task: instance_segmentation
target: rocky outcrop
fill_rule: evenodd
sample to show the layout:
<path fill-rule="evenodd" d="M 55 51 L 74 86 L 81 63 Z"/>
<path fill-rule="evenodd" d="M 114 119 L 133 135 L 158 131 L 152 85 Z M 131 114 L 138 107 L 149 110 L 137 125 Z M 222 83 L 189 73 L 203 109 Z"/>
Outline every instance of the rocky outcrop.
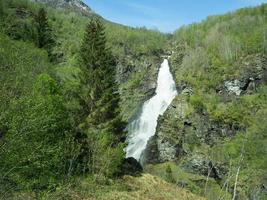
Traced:
<path fill-rule="evenodd" d="M 187 159 L 185 163 L 181 166 L 186 172 L 195 173 L 214 178 L 216 180 L 221 180 L 223 177 L 227 172 L 226 168 L 223 167 L 223 164 L 216 164 L 211 160 L 205 159 L 205 155 L 193 155 Z"/>
<path fill-rule="evenodd" d="M 259 85 L 262 84 L 267 83 L 267 58 L 266 56 L 258 55 L 252 55 L 254 56 L 249 56 L 244 59 L 239 65 L 242 70 L 240 77 L 230 80 L 226 80 L 222 85 L 218 87 L 217 92 L 222 95 L 234 95 L 238 96 L 251 93 L 256 90 Z"/>
<path fill-rule="evenodd" d="M 132 121 L 139 113 L 143 103 L 155 94 L 155 90 L 157 85 L 155 77 L 156 77 L 162 60 L 158 58 L 160 57 L 150 55 L 142 56 L 135 58 L 129 55 L 119 60 L 117 67 L 116 81 L 119 83 L 119 90 L 121 98 L 121 106 L 124 120 L 128 122 Z"/>
<path fill-rule="evenodd" d="M 143 156 L 143 163 L 155 163 L 176 160 L 179 156 L 184 154 L 184 151 L 181 145 L 181 141 L 180 140 L 181 136 L 178 132 L 179 129 L 178 124 L 174 124 L 173 122 L 178 119 L 182 119 L 185 118 L 187 106 L 186 102 L 176 97 L 175 99 L 165 113 L 164 116 L 160 116 L 158 120 L 158 124 L 156 133 L 149 141 L 146 149 Z M 178 134 L 173 134 L 174 131 Z M 172 118 L 172 120 L 169 119 Z"/>
<path fill-rule="evenodd" d="M 31 1 L 43 3 L 48 5 L 54 8 L 65 9 L 72 10 L 76 12 L 80 13 L 87 16 L 96 15 L 88 5 L 86 4 L 81 0 L 33 0 Z"/>
<path fill-rule="evenodd" d="M 148 143 L 146 151 L 144 153 L 144 163 L 158 163 L 168 161 L 174 161 L 178 160 L 184 156 L 193 152 L 195 148 L 202 144 L 213 146 L 226 137 L 230 137 L 234 135 L 239 130 L 239 126 L 230 125 L 217 122 L 211 121 L 206 113 L 198 113 L 196 112 L 190 113 L 192 108 L 186 101 L 186 97 L 191 89 L 185 88 L 186 92 L 180 92 L 187 95 L 181 95 L 176 97 L 172 104 L 167 110 L 164 115 L 159 118 L 158 123 L 156 134 L 152 137 Z"/>
<path fill-rule="evenodd" d="M 238 96 L 240 95 L 242 91 L 241 86 L 241 84 L 239 80 L 235 80 L 231 81 L 226 81 L 224 84 L 226 91 L 230 94 L 234 94 Z"/>

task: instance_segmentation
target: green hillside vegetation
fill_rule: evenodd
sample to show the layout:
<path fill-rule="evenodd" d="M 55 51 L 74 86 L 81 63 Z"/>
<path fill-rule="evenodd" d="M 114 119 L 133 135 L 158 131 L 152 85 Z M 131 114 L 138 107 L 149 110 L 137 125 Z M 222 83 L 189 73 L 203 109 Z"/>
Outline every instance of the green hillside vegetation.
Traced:
<path fill-rule="evenodd" d="M 200 89 L 207 91 L 215 90 L 223 81 L 238 77 L 247 70 L 240 66 L 242 61 L 249 55 L 263 55 L 267 53 L 266 25 L 266 4 L 263 5 L 256 8 L 247 8 L 239 10 L 236 12 L 220 16 L 213 16 L 201 23 L 183 27 L 177 30 L 174 34 L 174 42 L 176 43 L 177 53 L 173 63 L 181 64 L 180 71 L 176 70 L 176 79 L 180 82 L 183 80 L 194 87 Z M 181 78 L 186 75 L 185 79 Z"/>
<path fill-rule="evenodd" d="M 123 116 L 126 121 L 132 117 L 141 103 L 148 97 L 144 94 L 146 89 L 148 80 L 141 77 L 148 77 L 148 74 L 156 74 L 158 65 L 161 61 L 159 57 L 165 47 L 167 36 L 157 31 L 151 31 L 144 28 L 132 28 L 105 21 L 105 31 L 107 39 L 107 46 L 111 47 L 112 52 L 120 66 L 122 67 L 121 72 L 131 72 L 125 75 L 125 81 L 121 82 L 119 90 L 120 90 L 122 102 Z M 51 52 L 50 58 L 56 66 L 58 70 L 57 76 L 65 77 L 61 84 L 68 84 L 69 78 L 71 78 L 71 81 L 76 83 L 80 80 L 74 80 L 79 70 L 78 59 L 82 40 L 85 28 L 88 22 L 88 18 L 72 11 L 57 10 L 47 7 L 49 24 L 53 31 L 52 33 L 55 43 Z M 38 46 L 38 38 L 35 18 L 41 5 L 28 2 L 27 0 L 16 0 L 10 1 L 2 0 L 3 14 L 2 31 L 13 39 L 34 43 Z M 132 90 L 136 90 L 133 95 Z M 74 91 L 64 91 L 70 93 Z M 58 63 L 61 67 L 57 67 Z M 152 68 L 147 67 L 152 65 Z"/>
<path fill-rule="evenodd" d="M 172 104 L 176 109 L 170 108 L 163 117 L 159 129 L 164 132 L 164 139 L 183 149 L 184 154 L 180 154 L 173 165 L 174 181 L 182 183 L 193 192 L 205 196 L 209 199 L 218 199 L 218 193 L 221 199 L 232 199 L 236 189 L 236 199 L 263 199 L 267 198 L 265 189 L 267 161 L 266 154 L 267 137 L 266 133 L 267 107 L 266 67 L 267 59 L 267 5 L 264 4 L 255 8 L 249 8 L 241 9 L 235 12 L 220 16 L 212 16 L 200 23 L 182 27 L 175 32 L 172 39 L 174 53 L 171 60 L 172 68 L 180 94 L 176 98 Z M 208 162 L 212 162 L 223 175 L 215 181 L 206 174 L 200 171 L 193 172 L 186 168 L 191 161 L 199 158 L 204 159 Z M 242 91 L 240 96 L 225 90 L 225 82 L 234 80 L 243 81 Z M 164 178 L 165 165 L 149 166 L 147 170 L 153 174 L 160 174 Z M 213 197 L 206 189 L 208 184 L 214 184 Z M 184 116 L 177 118 L 178 111 L 183 111 Z M 235 189 L 236 177 L 237 175 L 237 186 Z"/>

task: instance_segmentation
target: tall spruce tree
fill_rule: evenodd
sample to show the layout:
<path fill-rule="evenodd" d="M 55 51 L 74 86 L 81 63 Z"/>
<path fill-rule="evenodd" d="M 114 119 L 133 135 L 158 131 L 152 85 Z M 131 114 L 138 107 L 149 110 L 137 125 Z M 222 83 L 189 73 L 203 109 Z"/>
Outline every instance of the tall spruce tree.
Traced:
<path fill-rule="evenodd" d="M 4 12 L 5 11 L 5 5 L 4 5 L 4 1 L 3 0 L 0 0 L 0 19 L 3 18 Z M 1 20 L 1 21 L 3 21 Z M 1 22 L 0 23 L 1 24 Z"/>
<path fill-rule="evenodd" d="M 124 136 L 125 123 L 122 120 L 119 105 L 119 101 L 118 86 L 115 81 L 115 60 L 110 50 L 107 46 L 104 27 L 99 18 L 93 18 L 87 26 L 81 49 L 81 63 L 84 74 L 84 90 L 85 92 L 83 97 L 85 104 L 89 105 L 87 111 L 88 116 L 82 126 L 82 128 L 86 135 L 89 149 L 87 149 L 88 165 L 90 172 L 97 173 L 112 174 L 115 172 L 118 165 L 111 168 L 107 162 L 114 164 L 116 162 L 109 160 L 115 157 L 122 158 L 123 156 L 123 149 L 121 143 L 121 141 Z M 104 160 L 99 158 L 103 158 L 106 153 L 106 157 Z M 109 154 L 113 151 L 113 156 Z M 117 159 L 118 163 L 122 160 Z M 108 168 L 108 172 L 104 171 Z M 103 168 L 104 165 L 108 167 Z"/>
<path fill-rule="evenodd" d="M 48 22 L 47 13 L 45 9 L 44 8 L 40 8 L 35 18 L 36 23 L 37 35 L 37 45 L 39 48 L 43 48 L 46 49 L 49 55 L 50 56 L 51 56 L 53 47 L 55 42 L 53 38 L 52 31 L 51 27 L 50 27 Z"/>

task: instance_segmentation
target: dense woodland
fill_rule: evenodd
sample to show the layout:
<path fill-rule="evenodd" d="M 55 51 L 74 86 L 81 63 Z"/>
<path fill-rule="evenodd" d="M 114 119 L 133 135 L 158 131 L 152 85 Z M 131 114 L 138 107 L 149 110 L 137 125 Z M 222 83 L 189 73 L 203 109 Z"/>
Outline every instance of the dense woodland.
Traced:
<path fill-rule="evenodd" d="M 266 70 L 261 81 L 253 92 L 239 97 L 217 95 L 224 81 L 237 78 L 248 72 L 255 73 L 246 62 L 256 62 L 264 60 L 266 68 L 267 40 L 267 5 L 244 9 L 221 16 L 213 16 L 198 24 L 194 24 L 180 28 L 172 35 L 142 28 L 132 28 L 108 22 L 95 14 L 89 17 L 73 11 L 59 10 L 25 0 L 0 0 L 0 171 L 0 199 L 118 199 L 118 195 L 128 199 L 135 199 L 132 195 L 156 195 L 152 197 L 166 199 L 184 198 L 191 199 L 203 199 L 194 195 L 210 198 L 197 183 L 186 179 L 192 175 L 185 172 L 176 165 L 184 159 L 161 165 L 149 166 L 145 171 L 161 178 L 146 175 L 140 179 L 131 177 L 121 178 L 121 167 L 125 154 L 123 150 L 126 145 L 125 140 L 127 135 L 126 126 L 137 111 L 137 107 L 150 96 L 144 93 L 153 70 L 157 73 L 157 67 L 142 67 L 149 61 L 148 66 L 159 62 L 165 51 L 174 51 L 171 61 L 173 74 L 178 88 L 183 85 L 192 88 L 193 95 L 177 97 L 188 103 L 187 117 L 192 119 L 197 115 L 205 115 L 213 122 L 234 126 L 236 131 L 233 136 L 221 138 L 219 142 L 211 145 L 203 143 L 194 135 L 188 136 L 187 152 L 191 155 L 200 150 L 217 162 L 223 162 L 230 172 L 240 168 L 240 178 L 239 199 L 250 198 L 249 194 L 259 187 L 266 187 L 266 152 L 266 128 L 267 105 Z M 217 180 L 215 193 L 227 183 L 229 188 L 234 188 L 235 175 L 229 173 L 223 180 Z M 196 194 L 191 194 L 177 187 L 176 180 L 182 178 L 189 182 L 187 189 Z M 129 73 L 124 80 L 120 80 L 121 75 L 118 71 L 118 66 L 125 66 Z M 180 130 L 180 123 L 167 118 L 174 127 Z M 234 190 L 229 189 L 225 194 L 224 199 L 230 199 Z M 159 194 L 155 187 L 163 187 L 166 194 Z M 261 193 L 259 198 L 266 198 L 266 194 Z"/>
<path fill-rule="evenodd" d="M 97 183 L 106 185 L 111 178 L 117 177 L 120 173 L 120 166 L 125 156 L 123 151 L 126 133 L 125 129 L 126 123 L 121 114 L 119 89 L 116 80 L 116 64 L 127 55 L 131 57 L 156 54 L 161 50 L 166 37 L 159 32 L 149 31 L 144 28 L 134 29 L 110 23 L 105 21 L 96 15 L 89 18 L 74 12 L 60 11 L 24 0 L 17 0 L 11 1 L 1 0 L 0 4 L 1 30 L 0 34 L 1 64 L 1 117 L 0 134 L 1 138 L 0 189 L 0 198 L 15 198 L 15 191 L 34 191 L 33 197 L 44 198 L 63 186 L 67 188 L 71 184 L 75 184 L 76 179 L 81 176 L 88 179 L 93 185 L 91 189 L 96 191 Z"/>

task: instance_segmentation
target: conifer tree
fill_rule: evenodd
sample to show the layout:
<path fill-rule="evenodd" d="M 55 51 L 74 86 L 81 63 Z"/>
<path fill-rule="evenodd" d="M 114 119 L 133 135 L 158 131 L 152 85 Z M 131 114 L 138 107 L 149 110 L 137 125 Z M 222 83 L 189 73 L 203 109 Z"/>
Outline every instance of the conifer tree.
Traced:
<path fill-rule="evenodd" d="M 81 50 L 81 63 L 85 78 L 84 79 L 84 90 L 85 91 L 83 98 L 87 105 L 89 105 L 88 111 L 88 115 L 85 121 L 82 125 L 83 129 L 86 133 L 89 142 L 88 146 L 91 148 L 88 151 L 90 170 L 94 173 L 95 171 L 100 169 L 103 164 L 102 161 L 98 160 L 99 156 L 104 156 L 103 153 L 112 152 L 110 151 L 116 152 L 121 155 L 115 155 L 119 157 L 124 155 L 123 154 L 122 146 L 118 145 L 124 136 L 125 123 L 122 121 L 119 106 L 119 100 L 118 87 L 115 81 L 115 60 L 110 50 L 107 46 L 104 27 L 99 18 L 93 18 L 87 26 Z M 121 149 L 114 151 L 113 147 L 117 146 Z M 111 155 L 108 155 L 110 158 L 106 158 L 105 162 L 112 157 Z M 103 148 L 102 153 L 98 148 Z"/>
<path fill-rule="evenodd" d="M 52 30 L 48 22 L 47 13 L 44 8 L 41 8 L 38 12 L 36 17 L 35 19 L 36 23 L 37 35 L 37 45 L 39 48 L 43 48 L 47 50 L 48 54 L 51 55 L 53 46 L 55 42 L 52 35 Z"/>
<path fill-rule="evenodd" d="M 0 18 L 2 18 L 4 14 L 4 4 L 3 0 L 0 0 Z"/>

